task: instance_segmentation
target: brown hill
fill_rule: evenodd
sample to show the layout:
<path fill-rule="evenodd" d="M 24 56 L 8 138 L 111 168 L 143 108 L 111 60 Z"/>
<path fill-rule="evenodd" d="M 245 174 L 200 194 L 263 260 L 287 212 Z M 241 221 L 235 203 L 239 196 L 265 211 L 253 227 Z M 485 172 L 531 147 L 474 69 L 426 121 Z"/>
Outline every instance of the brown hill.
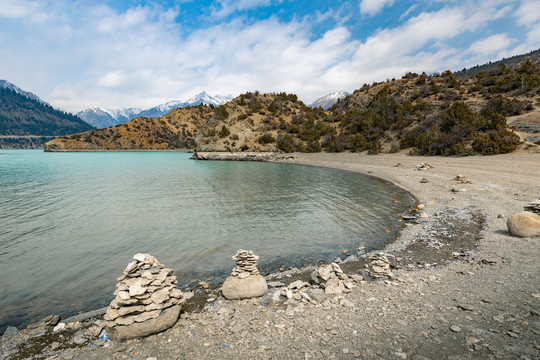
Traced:
<path fill-rule="evenodd" d="M 44 151 L 90 151 L 113 150 L 158 150 L 193 149 L 195 136 L 199 130 L 213 115 L 213 108 L 203 105 L 193 107 L 186 107 L 173 110 L 164 116 L 157 118 L 136 118 L 126 123 L 103 129 L 97 129 L 53 140 L 45 144 Z"/>
<path fill-rule="evenodd" d="M 204 151 L 227 151 L 338 152 L 342 151 L 395 152 L 407 149 L 413 153 L 431 155 L 458 155 L 507 153 L 516 149 L 522 140 L 529 140 L 527 146 L 537 148 L 540 137 L 540 70 L 533 62 L 526 60 L 518 66 L 511 67 L 501 64 L 471 76 L 458 76 L 450 71 L 432 75 L 408 73 L 400 79 L 364 86 L 326 111 L 320 108 L 310 108 L 297 99 L 297 95 L 284 93 L 274 94 L 246 93 L 217 108 L 199 107 L 177 109 L 163 117 L 153 119 L 139 118 L 125 124 L 102 130 L 96 130 L 51 141 L 45 147 L 47 151 L 78 150 L 119 150 L 126 149 L 141 150 L 192 149 Z M 507 127 L 507 116 L 514 129 L 519 130 L 517 134 Z"/>
<path fill-rule="evenodd" d="M 509 68 L 502 64 L 488 72 L 480 72 L 474 77 L 459 77 L 449 71 L 432 75 L 408 73 L 401 79 L 364 86 L 326 111 L 319 108 L 312 109 L 297 101 L 296 95 L 247 93 L 227 104 L 205 125 L 196 138 L 197 149 L 205 151 L 250 151 L 317 152 L 322 150 L 332 152 L 348 151 L 395 152 L 409 148 L 415 153 L 431 155 L 446 155 L 495 154 L 513 151 L 520 144 L 520 137 L 507 128 L 506 118 L 528 113 L 534 114 L 540 103 L 540 71 L 532 62 L 525 62 L 519 67 Z"/>

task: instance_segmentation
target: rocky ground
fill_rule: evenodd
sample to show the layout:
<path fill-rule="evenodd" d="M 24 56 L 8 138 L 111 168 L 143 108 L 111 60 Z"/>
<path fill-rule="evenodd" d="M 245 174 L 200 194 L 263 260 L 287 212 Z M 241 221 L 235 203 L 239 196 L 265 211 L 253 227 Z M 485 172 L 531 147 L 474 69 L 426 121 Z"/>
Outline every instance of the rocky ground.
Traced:
<path fill-rule="evenodd" d="M 297 154 L 294 159 L 282 160 L 288 163 L 323 166 L 354 171 L 384 178 L 412 192 L 425 207 L 426 217 L 410 220 L 396 241 L 384 250 L 391 276 L 378 278 L 369 276 L 371 258 L 360 250 L 356 256 L 362 260 L 339 264 L 350 280 L 341 294 L 328 294 L 312 280 L 311 269 L 286 271 L 269 278 L 270 291 L 264 298 L 231 302 L 220 296 L 219 289 L 199 289 L 174 327 L 160 334 L 142 339 L 119 342 L 97 339 L 100 329 L 95 320 L 72 324 L 65 329 L 48 335 L 31 337 L 32 330 L 20 331 L 0 343 L 0 356 L 4 359 L 41 358 L 52 359 L 325 359 L 540 359 L 540 291 L 539 238 L 518 238 L 509 235 L 506 228 L 506 218 L 540 196 L 540 154 L 516 154 L 495 157 L 437 158 L 412 157 L 401 154 L 370 156 L 354 154 Z M 416 166 L 425 162 L 432 166 L 419 171 Z"/>

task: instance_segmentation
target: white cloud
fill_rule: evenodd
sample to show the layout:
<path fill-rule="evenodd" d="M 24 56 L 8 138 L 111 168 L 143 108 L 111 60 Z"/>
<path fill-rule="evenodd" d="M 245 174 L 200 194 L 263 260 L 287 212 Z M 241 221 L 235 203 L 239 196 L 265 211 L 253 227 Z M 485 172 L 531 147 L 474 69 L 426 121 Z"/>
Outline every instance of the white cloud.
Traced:
<path fill-rule="evenodd" d="M 518 23 L 523 25 L 532 26 L 536 24 L 536 23 L 540 21 L 540 1 L 536 0 L 521 1 L 521 4 L 517 10 L 516 10 L 515 14 L 518 18 Z"/>
<path fill-rule="evenodd" d="M 0 6 L 0 17 L 11 18 L 18 18 L 26 16 L 32 13 L 36 8 L 36 3 L 34 2 L 23 0 L 2 0 L 2 4 Z"/>
<path fill-rule="evenodd" d="M 491 55 L 500 51 L 508 48 L 513 41 L 513 39 L 511 39 L 505 34 L 495 34 L 484 39 L 476 41 L 469 47 L 469 52 L 484 55 Z"/>
<path fill-rule="evenodd" d="M 274 3 L 280 3 L 284 0 L 222 0 L 224 1 L 219 1 L 217 6 L 213 6 L 212 11 L 212 16 L 219 18 L 225 17 L 235 12 L 240 11 L 262 7 L 270 5 Z"/>
<path fill-rule="evenodd" d="M 360 10 L 361 14 L 373 16 L 380 12 L 385 6 L 391 6 L 393 5 L 395 0 L 361 0 L 360 3 Z"/>
<path fill-rule="evenodd" d="M 354 91 L 363 84 L 403 75 L 407 71 L 437 71 L 460 68 L 491 60 L 495 55 L 522 50 L 526 52 L 538 47 L 540 26 L 527 19 L 528 38 L 522 45 L 500 29 L 489 32 L 488 27 L 491 20 L 515 10 L 505 2 L 467 2 L 445 6 L 436 11 L 422 13 L 394 26 L 372 33 L 363 41 L 356 40 L 347 24 L 332 18 L 341 12 L 335 9 L 287 22 L 272 18 L 257 21 L 236 17 L 229 21 L 190 31 L 177 22 L 177 9 L 163 9 L 157 6 L 138 6 L 119 12 L 107 6 L 79 0 L 37 0 L 33 3 L 39 11 L 39 20 L 18 18 L 17 28 L 9 28 L 6 21 L 0 23 L 0 77 L 36 93 L 55 106 L 72 112 L 95 106 L 110 108 L 123 107 L 148 108 L 173 99 L 186 99 L 203 90 L 216 94 L 238 95 L 243 92 L 256 90 L 297 93 L 306 104 L 334 90 Z M 221 12 L 226 8 L 234 12 L 270 4 L 271 0 L 222 1 Z M 319 21 L 333 21 L 335 25 L 318 37 L 314 37 L 312 26 Z M 20 2 L 9 0 L 13 5 Z"/>

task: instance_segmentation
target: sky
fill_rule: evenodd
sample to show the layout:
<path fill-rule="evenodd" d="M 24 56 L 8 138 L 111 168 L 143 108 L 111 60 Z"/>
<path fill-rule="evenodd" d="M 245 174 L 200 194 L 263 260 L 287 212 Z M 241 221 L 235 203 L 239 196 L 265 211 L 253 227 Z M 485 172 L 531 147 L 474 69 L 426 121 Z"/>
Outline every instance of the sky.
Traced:
<path fill-rule="evenodd" d="M 115 108 L 130 107 L 148 108 L 173 100 L 185 100 L 204 90 L 210 94 L 237 96 L 248 91 L 296 93 L 306 105 L 329 93 L 342 90 L 351 92 L 363 85 L 400 77 L 410 71 L 431 73 L 464 68 L 540 49 L 540 0 L 353 0 L 222 0 L 0 0 L 0 77 L 39 96 L 56 108 L 75 113 L 89 107 Z"/>

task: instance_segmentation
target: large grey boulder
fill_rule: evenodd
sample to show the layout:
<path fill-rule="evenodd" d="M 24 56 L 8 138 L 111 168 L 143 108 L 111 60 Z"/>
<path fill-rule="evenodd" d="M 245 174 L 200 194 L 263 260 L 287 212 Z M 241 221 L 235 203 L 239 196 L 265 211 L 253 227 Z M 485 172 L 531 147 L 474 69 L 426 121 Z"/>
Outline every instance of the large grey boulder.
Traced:
<path fill-rule="evenodd" d="M 230 300 L 260 297 L 266 294 L 268 290 L 268 287 L 266 281 L 262 275 L 249 275 L 248 277 L 242 278 L 235 276 L 231 276 L 226 279 L 222 287 L 222 292 L 224 297 Z"/>
<path fill-rule="evenodd" d="M 124 326 L 117 325 L 117 326 L 105 328 L 108 338 L 117 341 L 144 337 L 161 332 L 170 328 L 177 322 L 181 309 L 181 305 L 175 305 L 162 311 L 160 315 L 157 318 L 138 323 L 134 323 L 130 325 Z"/>
<path fill-rule="evenodd" d="M 512 235 L 520 237 L 536 237 L 540 236 L 540 216 L 535 214 L 531 212 L 524 211 L 514 214 L 508 218 L 507 223 L 508 230 Z"/>

